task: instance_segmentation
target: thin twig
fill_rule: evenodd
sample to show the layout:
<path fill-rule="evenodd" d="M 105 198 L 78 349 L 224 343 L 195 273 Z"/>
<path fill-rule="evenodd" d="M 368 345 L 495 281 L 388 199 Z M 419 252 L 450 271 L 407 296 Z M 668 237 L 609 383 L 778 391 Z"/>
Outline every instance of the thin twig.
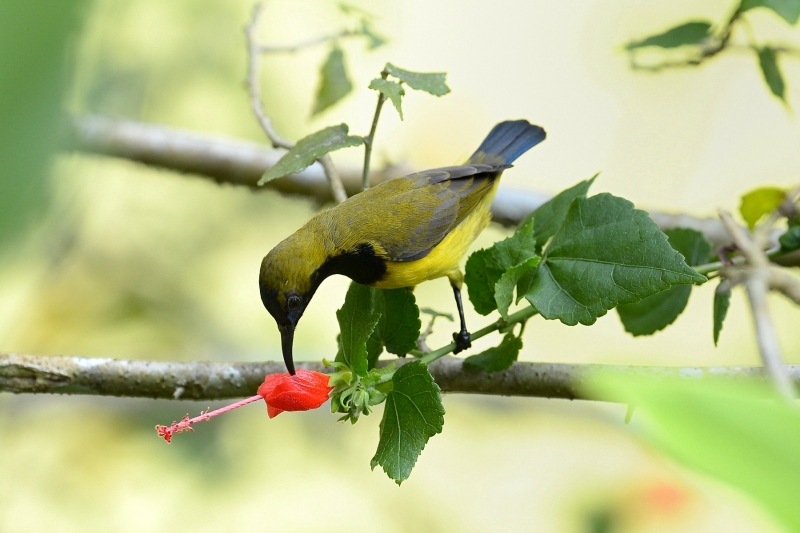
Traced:
<path fill-rule="evenodd" d="M 365 153 L 362 178 L 362 190 L 367 190 L 370 186 L 369 172 L 370 162 L 376 130 L 381 110 L 387 98 L 382 91 L 378 91 L 378 99 L 369 134 L 364 139 Z M 381 73 L 381 78 L 385 80 L 388 76 L 388 71 L 384 70 Z"/>
<path fill-rule="evenodd" d="M 734 221 L 730 214 L 721 210 L 718 216 L 746 260 L 745 265 L 724 267 L 722 271 L 723 276 L 736 282 L 742 280 L 746 288 L 756 331 L 756 336 L 762 360 L 778 391 L 789 400 L 794 400 L 796 393 L 790 377 L 782 358 L 776 330 L 770 317 L 767 302 L 767 295 L 769 291 L 770 263 L 757 237 L 767 235 L 771 227 L 764 229 L 765 224 L 756 232 L 756 236 L 752 235 Z"/>
<path fill-rule="evenodd" d="M 315 37 L 289 45 L 280 45 L 258 44 L 257 51 L 261 54 L 284 53 L 294 53 L 300 50 L 329 42 L 336 41 L 343 38 L 360 35 L 360 33 L 350 30 L 344 30 L 340 32 L 330 35 Z"/>
<path fill-rule="evenodd" d="M 255 31 L 262 12 L 262 4 L 255 4 L 251 20 L 245 29 L 249 56 L 248 62 L 247 84 L 249 91 L 252 110 L 265 134 L 275 148 L 291 149 L 296 144 L 291 141 L 280 136 L 275 129 L 271 118 L 264 112 L 260 88 L 260 54 L 263 48 L 255 39 Z M 340 204 L 348 198 L 339 175 L 334 166 L 329 154 L 326 154 L 318 160 L 322 166 L 330 187 L 333 198 Z"/>

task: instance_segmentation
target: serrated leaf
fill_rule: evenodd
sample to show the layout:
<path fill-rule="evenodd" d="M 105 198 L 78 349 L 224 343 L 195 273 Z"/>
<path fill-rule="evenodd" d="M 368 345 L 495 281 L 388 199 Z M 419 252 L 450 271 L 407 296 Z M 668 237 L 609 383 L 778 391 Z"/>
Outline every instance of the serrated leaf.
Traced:
<path fill-rule="evenodd" d="M 335 104 L 351 92 L 353 86 L 348 76 L 344 60 L 344 54 L 341 48 L 334 46 L 331 50 L 325 62 L 320 69 L 320 80 L 318 88 L 314 107 L 312 112 L 312 116 L 316 115 Z"/>
<path fill-rule="evenodd" d="M 332 126 L 312 134 L 302 139 L 279 160 L 274 166 L 267 170 L 258 182 L 259 186 L 269 181 L 301 171 L 326 154 L 343 148 L 363 145 L 363 138 L 355 136 L 348 136 L 349 127 L 345 124 Z"/>
<path fill-rule="evenodd" d="M 548 319 L 558 319 L 567 325 L 592 324 L 609 310 L 620 304 L 633 302 L 666 289 L 673 285 L 705 282 L 706 278 L 688 266 L 681 255 L 670 247 L 666 237 L 644 211 L 634 209 L 632 202 L 605 193 L 589 198 L 577 198 L 573 200 L 564 223 L 548 244 L 531 290 L 526 297 L 542 316 Z"/>
<path fill-rule="evenodd" d="M 752 230 L 762 217 L 777 209 L 784 200 L 787 192 L 783 189 L 775 187 L 761 187 L 747 193 L 741 197 L 740 213 L 750 229 Z"/>
<path fill-rule="evenodd" d="M 799 249 L 800 249 L 800 224 L 790 226 L 786 232 L 778 238 L 781 246 L 781 250 L 785 252 L 793 251 Z"/>
<path fill-rule="evenodd" d="M 722 291 L 720 291 L 721 285 L 715 291 L 713 307 L 713 340 L 716 347 L 718 344 L 719 336 L 723 326 L 724 321 L 726 317 L 730 303 L 731 293 L 730 289 Z"/>
<path fill-rule="evenodd" d="M 800 531 L 800 508 L 797 504 L 797 485 L 800 478 L 800 414 L 795 406 L 779 398 L 768 384 L 745 380 L 727 381 L 706 379 L 701 382 L 686 377 L 669 379 L 618 375 L 602 376 L 594 380 L 595 399 L 617 401 L 636 406 L 641 428 L 636 433 L 692 469 L 714 477 L 751 497 L 785 525 L 785 531 Z"/>
<path fill-rule="evenodd" d="M 549 238 L 553 236 L 562 224 L 565 218 L 570 205 L 573 199 L 577 197 L 585 197 L 590 187 L 599 173 L 588 180 L 584 180 L 573 186 L 561 192 L 551 199 L 543 204 L 528 216 L 525 220 L 522 225 L 526 224 L 532 220 L 535 220 L 534 234 L 538 251 L 544 246 Z"/>
<path fill-rule="evenodd" d="M 508 319 L 508 310 L 514 300 L 514 290 L 523 278 L 534 273 L 540 260 L 540 257 L 534 257 L 507 270 L 500 278 L 495 285 L 495 293 L 494 295 L 497 308 L 503 319 Z M 523 284 L 518 291 L 517 303 L 527 292 L 531 281 Z"/>
<path fill-rule="evenodd" d="M 393 81 L 377 78 L 370 81 L 369 89 L 377 90 L 389 98 L 396 109 L 402 121 L 403 120 L 402 103 L 402 96 L 406 94 L 401 85 Z"/>
<path fill-rule="evenodd" d="M 416 343 L 420 333 L 421 323 L 414 293 L 404 288 L 399 289 L 372 289 L 372 307 L 374 311 L 380 314 L 380 318 L 369 340 L 369 368 L 373 368 L 384 346 L 388 352 L 398 355 L 403 356 L 416 347 Z M 380 348 L 376 353 L 376 346 Z"/>
<path fill-rule="evenodd" d="M 420 454 L 430 437 L 442 431 L 445 411 L 441 401 L 440 390 L 430 374 L 426 365 L 420 361 L 414 361 L 400 367 L 394 374 L 392 390 L 388 393 L 379 432 L 380 436 L 377 451 L 371 462 L 372 469 L 380 465 L 388 476 L 399 484 L 408 478 Z"/>
<path fill-rule="evenodd" d="M 773 11 L 791 25 L 795 24 L 800 16 L 800 0 L 742 0 L 740 4 L 739 11 L 743 12 L 758 7 L 764 7 Z"/>
<path fill-rule="evenodd" d="M 775 50 L 770 47 L 764 47 L 758 50 L 758 55 L 760 67 L 765 80 L 772 94 L 776 96 L 785 102 L 785 83 L 779 66 L 777 62 L 777 56 Z"/>
<path fill-rule="evenodd" d="M 510 333 L 505 335 L 499 346 L 490 348 L 479 354 L 473 355 L 466 358 L 462 364 L 466 368 L 491 373 L 505 370 L 511 366 L 517 359 L 522 347 L 522 339 Z"/>
<path fill-rule="evenodd" d="M 513 235 L 502 241 L 495 243 L 492 247 L 475 252 L 468 259 L 465 270 L 465 280 L 468 290 L 469 298 L 478 314 L 486 315 L 497 309 L 496 290 L 496 285 L 507 270 L 522 264 L 537 256 L 533 220 L 518 228 Z M 517 279 L 525 272 L 522 268 Z"/>
<path fill-rule="evenodd" d="M 390 74 L 404 82 L 413 89 L 424 91 L 436 96 L 441 96 L 450 92 L 450 88 L 445 84 L 446 73 L 442 72 L 438 73 L 421 73 L 409 71 L 399 68 L 387 62 L 385 69 Z"/>
<path fill-rule="evenodd" d="M 710 36 L 711 23 L 706 21 L 693 21 L 672 28 L 660 34 L 654 35 L 639 41 L 629 43 L 626 47 L 629 50 L 651 46 L 663 48 L 675 48 L 687 45 L 696 45 Z"/>
<path fill-rule="evenodd" d="M 685 285 L 680 285 L 652 295 L 630 304 L 618 305 L 617 310 L 625 330 L 635 336 L 650 335 L 665 328 L 674 322 L 686 307 L 692 290 L 691 286 Z M 684 228 L 674 228 L 664 231 L 668 238 L 670 246 L 682 254 L 687 264 L 691 266 L 699 265 L 708 262 L 711 251 L 711 244 L 702 233 L 695 230 Z"/>
<path fill-rule="evenodd" d="M 353 282 L 348 289 L 343 306 L 336 313 L 340 329 L 340 350 L 335 360 L 344 363 L 359 375 L 365 376 L 368 370 L 367 349 L 366 344 L 377 324 L 381 315 L 372 309 L 372 294 L 370 288 Z"/>

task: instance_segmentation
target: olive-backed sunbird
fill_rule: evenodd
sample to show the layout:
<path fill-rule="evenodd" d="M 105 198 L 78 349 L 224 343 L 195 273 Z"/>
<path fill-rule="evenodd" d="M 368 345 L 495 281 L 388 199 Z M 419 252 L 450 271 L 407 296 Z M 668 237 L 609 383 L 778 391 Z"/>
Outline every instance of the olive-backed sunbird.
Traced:
<path fill-rule="evenodd" d="M 386 181 L 354 196 L 334 207 L 316 215 L 297 231 L 272 249 L 262 261 L 259 278 L 260 292 L 263 304 L 276 321 L 281 334 L 283 356 L 289 373 L 295 374 L 292 351 L 295 328 L 314 294 L 324 279 L 334 274 L 344 275 L 361 284 L 378 288 L 412 288 L 421 282 L 445 276 L 450 280 L 460 317 L 460 331 L 453 335 L 456 345 L 455 353 L 471 347 L 470 336 L 466 328 L 460 291 L 463 281 L 460 264 L 470 245 L 491 220 L 490 207 L 502 173 L 522 154 L 545 139 L 545 130 L 524 120 L 502 122 L 495 126 L 466 164 L 429 170 Z"/>

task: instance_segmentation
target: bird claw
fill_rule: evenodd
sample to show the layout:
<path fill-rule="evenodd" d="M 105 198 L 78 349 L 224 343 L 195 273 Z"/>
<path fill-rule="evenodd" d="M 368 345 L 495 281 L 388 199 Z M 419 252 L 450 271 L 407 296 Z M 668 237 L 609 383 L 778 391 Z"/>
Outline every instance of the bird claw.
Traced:
<path fill-rule="evenodd" d="M 466 330 L 453 334 L 453 338 L 457 347 L 453 350 L 453 354 L 456 354 L 460 352 L 470 348 L 471 346 L 470 334 Z"/>

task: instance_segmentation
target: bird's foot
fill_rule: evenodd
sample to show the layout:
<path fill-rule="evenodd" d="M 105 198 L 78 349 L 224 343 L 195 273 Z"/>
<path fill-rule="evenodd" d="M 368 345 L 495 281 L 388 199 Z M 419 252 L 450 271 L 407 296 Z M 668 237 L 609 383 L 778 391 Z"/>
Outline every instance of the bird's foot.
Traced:
<path fill-rule="evenodd" d="M 453 334 L 453 338 L 455 342 L 456 347 L 453 351 L 454 355 L 471 347 L 470 333 L 465 330 Z"/>

